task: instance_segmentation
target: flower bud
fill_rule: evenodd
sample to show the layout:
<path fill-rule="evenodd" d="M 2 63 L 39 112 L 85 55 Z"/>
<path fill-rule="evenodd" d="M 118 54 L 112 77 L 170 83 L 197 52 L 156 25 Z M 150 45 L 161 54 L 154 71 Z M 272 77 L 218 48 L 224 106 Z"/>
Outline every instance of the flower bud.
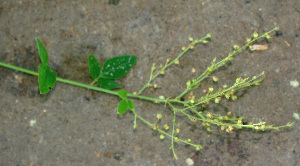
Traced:
<path fill-rule="evenodd" d="M 228 113 L 227 111 L 227 116 L 230 117 L 232 113 L 230 110 Z"/>
<path fill-rule="evenodd" d="M 191 81 L 189 79 L 186 83 L 188 89 L 190 87 L 191 83 Z"/>
<path fill-rule="evenodd" d="M 202 149 L 202 147 L 200 146 L 196 146 L 196 150 L 198 151 Z"/>
<path fill-rule="evenodd" d="M 165 124 L 164 127 L 165 130 L 169 130 L 169 125 L 167 124 Z"/>
<path fill-rule="evenodd" d="M 177 142 L 179 142 L 179 138 L 178 137 L 174 137 L 174 141 Z"/>
<path fill-rule="evenodd" d="M 237 100 L 237 96 L 236 95 L 232 95 L 231 98 L 233 101 Z"/>
<path fill-rule="evenodd" d="M 209 91 L 210 93 L 213 92 L 214 88 L 213 87 L 209 87 Z"/>
<path fill-rule="evenodd" d="M 239 119 L 237 122 L 238 125 L 242 125 L 242 120 Z"/>
<path fill-rule="evenodd" d="M 254 38 L 257 38 L 258 37 L 258 33 L 256 32 L 254 32 L 253 35 Z"/>
<path fill-rule="evenodd" d="M 212 78 L 214 82 L 218 82 L 218 77 L 217 76 L 213 76 Z"/>
<path fill-rule="evenodd" d="M 247 43 L 249 43 L 253 40 L 250 38 L 248 38 L 246 39 Z"/>
<path fill-rule="evenodd" d="M 154 124 L 152 126 L 153 130 L 158 130 L 159 126 L 160 125 Z"/>
<path fill-rule="evenodd" d="M 225 130 L 226 128 L 226 126 L 221 126 L 221 130 Z"/>
<path fill-rule="evenodd" d="M 167 58 L 166 62 L 169 63 L 170 62 L 170 58 Z"/>
<path fill-rule="evenodd" d="M 162 119 L 162 114 L 160 113 L 159 112 L 156 116 L 158 120 L 161 119 Z"/>
<path fill-rule="evenodd" d="M 217 97 L 216 99 L 215 97 L 215 103 L 220 103 L 221 99 L 221 97 Z"/>
<path fill-rule="evenodd" d="M 233 46 L 234 50 L 237 50 L 241 47 L 239 45 L 235 45 Z"/>
<path fill-rule="evenodd" d="M 213 130 L 209 127 L 207 128 L 206 128 L 208 132 L 212 132 Z"/>
<path fill-rule="evenodd" d="M 251 45 L 250 44 L 249 49 L 252 51 L 254 51 L 254 47 Z"/>
<path fill-rule="evenodd" d="M 193 49 L 194 49 L 194 44 L 190 44 L 190 48 Z"/>
<path fill-rule="evenodd" d="M 211 118 L 212 116 L 212 114 L 210 113 L 208 113 L 206 114 L 207 118 Z"/>
<path fill-rule="evenodd" d="M 226 99 L 229 99 L 230 98 L 230 94 L 226 93 L 225 96 Z"/>
<path fill-rule="evenodd" d="M 207 40 L 203 40 L 203 41 L 201 42 L 205 44 L 209 42 Z"/>

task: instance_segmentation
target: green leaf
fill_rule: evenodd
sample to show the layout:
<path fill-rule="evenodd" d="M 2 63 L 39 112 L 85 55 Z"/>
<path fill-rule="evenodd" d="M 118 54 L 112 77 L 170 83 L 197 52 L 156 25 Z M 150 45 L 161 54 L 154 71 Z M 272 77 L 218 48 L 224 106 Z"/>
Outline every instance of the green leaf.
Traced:
<path fill-rule="evenodd" d="M 125 75 L 126 75 L 136 62 L 137 60 L 137 56 L 131 55 L 122 55 L 124 56 L 119 56 L 108 59 L 105 61 L 101 72 L 101 76 L 104 78 L 113 79 L 117 79 L 121 78 Z"/>
<path fill-rule="evenodd" d="M 92 55 L 89 55 L 88 59 L 89 67 L 89 71 L 90 75 L 93 79 L 97 79 L 99 77 L 101 69 L 100 65 L 96 58 Z"/>
<path fill-rule="evenodd" d="M 122 114 L 126 113 L 128 109 L 128 105 L 126 100 L 122 100 L 122 102 L 121 100 L 118 106 L 118 111 L 117 109 L 118 114 Z"/>
<path fill-rule="evenodd" d="M 37 45 L 40 58 L 42 62 L 43 63 L 47 64 L 48 60 L 48 55 L 46 50 L 41 42 L 37 37 L 36 40 Z"/>
<path fill-rule="evenodd" d="M 127 101 L 128 107 L 130 110 L 134 110 L 135 106 L 133 102 L 130 100 Z"/>
<path fill-rule="evenodd" d="M 38 76 L 38 80 L 39 86 L 40 94 L 44 94 L 49 92 L 51 88 L 53 88 L 56 82 L 56 72 L 52 71 L 48 65 L 43 63 L 44 64 L 40 64 L 39 67 L 38 72 L 39 72 Z"/>
<path fill-rule="evenodd" d="M 121 90 L 117 92 L 118 96 L 123 99 L 126 100 L 127 100 L 127 92 L 125 90 Z"/>
<path fill-rule="evenodd" d="M 116 89 L 121 87 L 118 83 L 112 80 L 100 78 L 97 80 L 98 85 L 102 88 L 107 89 Z"/>

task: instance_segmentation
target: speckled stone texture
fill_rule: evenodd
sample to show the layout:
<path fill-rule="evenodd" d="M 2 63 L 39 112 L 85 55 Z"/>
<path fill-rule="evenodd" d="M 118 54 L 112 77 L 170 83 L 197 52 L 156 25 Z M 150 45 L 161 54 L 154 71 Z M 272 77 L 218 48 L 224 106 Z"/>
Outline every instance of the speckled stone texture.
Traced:
<path fill-rule="evenodd" d="M 197 153 L 193 147 L 176 144 L 176 150 L 179 160 L 174 160 L 170 149 L 170 139 L 160 140 L 158 135 L 139 120 L 136 132 L 133 128 L 133 116 L 130 112 L 122 116 L 117 116 L 116 109 L 119 101 L 118 97 L 81 88 L 59 83 L 46 95 L 39 95 L 37 77 L 0 67 L 0 165 L 39 166 L 63 165 L 108 166 L 127 165 L 148 166 L 186 165 L 186 158 L 192 158 L 195 165 L 254 165 L 295 166 L 300 164 L 299 126 L 300 122 L 293 118 L 293 113 L 300 113 L 300 89 L 289 86 L 289 82 L 296 79 L 300 82 L 300 5 L 299 0 L 282 1 L 278 0 L 266 0 L 262 1 L 238 0 L 215 1 L 207 0 L 188 1 L 181 0 L 171 1 L 149 0 L 83 0 L 79 1 L 43 0 L 0 0 L 0 61 L 36 71 L 40 62 L 35 41 L 36 36 L 44 43 L 49 55 L 49 65 L 57 72 L 59 77 L 73 80 L 88 84 L 93 81 L 89 78 L 87 56 L 92 53 L 102 64 L 106 58 L 127 54 L 137 55 L 139 59 L 136 65 L 125 77 L 118 81 L 129 92 L 138 91 L 148 80 L 152 63 L 163 64 L 167 58 L 175 58 L 181 51 L 181 47 L 188 44 L 188 37 L 201 38 L 208 33 L 212 33 L 212 40 L 205 45 L 200 44 L 180 59 L 180 65 L 171 67 L 164 76 L 154 80 L 161 88 L 145 90 L 144 95 L 156 97 L 162 95 L 170 97 L 178 95 L 185 87 L 186 81 L 202 73 L 215 57 L 220 60 L 230 53 L 234 44 L 244 45 L 246 39 L 255 31 L 261 34 L 278 26 L 282 34 L 276 35 L 269 41 L 261 39 L 260 43 L 269 45 L 269 50 L 252 52 L 246 50 L 238 55 L 230 64 L 214 73 L 219 79 L 219 83 L 212 85 L 234 84 L 235 78 L 250 76 L 266 71 L 266 78 L 260 86 L 250 88 L 240 93 L 237 101 L 233 102 L 222 101 L 220 105 L 212 105 L 207 109 L 222 114 L 227 110 L 232 110 L 234 115 L 245 116 L 247 120 L 256 122 L 263 121 L 276 125 L 283 125 L 289 122 L 296 122 L 293 127 L 276 131 L 257 132 L 249 130 L 235 131 L 231 135 L 213 128 L 214 133 L 207 133 L 200 123 L 195 124 L 180 114 L 177 119 L 177 125 L 181 130 L 178 136 L 182 138 L 191 138 L 194 143 L 202 144 L 204 149 Z M 140 100 L 134 100 L 137 112 L 150 121 L 155 123 L 155 114 L 160 112 L 165 116 L 159 124 L 171 123 L 172 113 L 167 106 Z M 211 78 L 203 82 L 202 88 L 206 88 L 212 84 Z M 30 126 L 30 120 L 36 120 L 36 125 Z M 190 72 L 194 66 L 196 73 Z"/>

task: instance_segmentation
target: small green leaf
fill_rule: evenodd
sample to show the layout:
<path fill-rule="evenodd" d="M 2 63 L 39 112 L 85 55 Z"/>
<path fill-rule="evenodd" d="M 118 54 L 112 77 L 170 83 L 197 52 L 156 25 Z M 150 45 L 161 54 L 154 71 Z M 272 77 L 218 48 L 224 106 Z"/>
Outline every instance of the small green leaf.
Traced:
<path fill-rule="evenodd" d="M 125 90 L 121 90 L 117 92 L 118 96 L 123 99 L 126 100 L 127 100 L 127 92 Z"/>
<path fill-rule="evenodd" d="M 89 71 L 90 75 L 93 79 L 97 79 L 99 77 L 101 69 L 100 65 L 96 58 L 92 55 L 89 55 L 88 59 L 89 67 Z"/>
<path fill-rule="evenodd" d="M 131 100 L 127 100 L 128 107 L 130 110 L 134 110 L 135 106 L 133 102 Z"/>
<path fill-rule="evenodd" d="M 126 75 L 136 62 L 137 60 L 137 56 L 131 55 L 122 55 L 124 56 L 119 56 L 108 59 L 104 62 L 103 68 L 101 72 L 101 76 L 104 78 L 113 79 L 117 79 L 121 78 L 125 75 Z"/>
<path fill-rule="evenodd" d="M 37 37 L 36 40 L 36 41 L 38 49 L 39 55 L 41 59 L 41 62 L 47 64 L 48 60 L 48 55 L 46 50 L 41 42 Z"/>
<path fill-rule="evenodd" d="M 126 113 L 128 109 L 128 105 L 126 100 L 122 100 L 122 102 L 121 100 L 118 106 L 118 112 L 117 110 L 118 114 L 122 114 Z"/>
<path fill-rule="evenodd" d="M 38 79 L 40 94 L 44 94 L 49 92 L 51 88 L 53 88 L 56 82 L 56 72 L 52 71 L 48 65 L 43 63 L 39 65 L 39 71 L 38 69 L 39 74 L 38 75 Z"/>
<path fill-rule="evenodd" d="M 118 83 L 112 80 L 100 78 L 97 80 L 98 85 L 102 88 L 107 89 L 116 89 L 121 87 Z"/>

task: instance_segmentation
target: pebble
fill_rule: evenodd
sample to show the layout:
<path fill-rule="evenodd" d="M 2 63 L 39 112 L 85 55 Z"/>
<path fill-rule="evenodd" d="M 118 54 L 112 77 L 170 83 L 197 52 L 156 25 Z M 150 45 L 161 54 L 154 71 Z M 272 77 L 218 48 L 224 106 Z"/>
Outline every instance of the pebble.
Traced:
<path fill-rule="evenodd" d="M 194 165 L 194 163 L 193 159 L 189 158 L 187 158 L 186 161 L 187 165 L 190 166 Z"/>

